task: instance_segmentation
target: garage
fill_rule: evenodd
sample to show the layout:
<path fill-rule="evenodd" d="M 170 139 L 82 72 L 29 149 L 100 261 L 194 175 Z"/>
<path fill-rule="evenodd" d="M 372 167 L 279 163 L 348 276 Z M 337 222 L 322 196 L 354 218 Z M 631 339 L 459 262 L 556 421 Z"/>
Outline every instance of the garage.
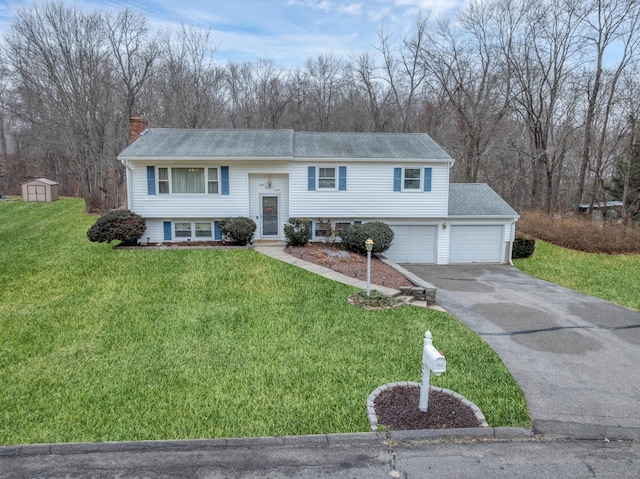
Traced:
<path fill-rule="evenodd" d="M 497 225 L 488 226 L 484 225 L 452 225 L 450 232 L 450 263 L 501 263 L 502 257 L 503 231 L 503 225 Z"/>
<path fill-rule="evenodd" d="M 437 230 L 436 226 L 414 225 L 400 225 L 396 226 L 390 225 L 394 233 L 393 245 L 383 254 L 388 258 L 397 263 L 436 263 L 436 246 Z"/>

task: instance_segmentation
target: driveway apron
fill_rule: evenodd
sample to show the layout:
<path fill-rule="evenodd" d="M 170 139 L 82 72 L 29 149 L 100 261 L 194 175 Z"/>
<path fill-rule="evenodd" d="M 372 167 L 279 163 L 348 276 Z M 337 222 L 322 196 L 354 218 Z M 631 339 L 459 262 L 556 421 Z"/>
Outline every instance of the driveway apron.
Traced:
<path fill-rule="evenodd" d="M 497 352 L 524 391 L 536 432 L 549 435 L 592 436 L 600 432 L 603 436 L 640 437 L 640 313 L 532 277 L 511 266 L 499 265 L 477 265 L 443 266 L 403 264 L 405 268 L 438 288 L 437 303 L 454 315 L 476 332 Z"/>

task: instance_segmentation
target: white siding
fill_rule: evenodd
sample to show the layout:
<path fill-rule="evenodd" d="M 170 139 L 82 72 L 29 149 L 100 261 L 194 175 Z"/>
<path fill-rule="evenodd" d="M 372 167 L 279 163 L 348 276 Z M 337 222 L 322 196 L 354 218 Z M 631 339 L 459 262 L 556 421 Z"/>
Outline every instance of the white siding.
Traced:
<path fill-rule="evenodd" d="M 207 162 L 177 162 L 171 164 L 151 161 L 138 161 L 130 163 L 131 188 L 130 209 L 145 218 L 218 218 L 240 216 L 250 216 L 249 181 L 249 172 L 258 171 L 266 174 L 286 171 L 286 166 L 264 162 L 235 162 L 231 161 Z M 148 195 L 146 165 L 153 165 L 163 167 L 170 167 L 176 164 L 181 166 L 212 167 L 229 166 L 229 195 L 187 194 L 164 194 Z"/>
<path fill-rule="evenodd" d="M 394 167 L 405 166 L 401 164 L 355 163 L 331 163 L 309 160 L 309 162 L 294 162 L 290 168 L 290 215 L 296 217 L 320 218 L 347 217 L 366 219 L 416 217 L 414 218 L 443 217 L 447 214 L 449 167 L 448 163 L 438 163 L 410 164 L 406 166 L 423 168 L 432 167 L 432 187 L 430 192 L 419 191 L 401 192 L 393 192 L 394 174 Z M 332 167 L 347 166 L 347 191 L 334 190 L 330 191 L 308 191 L 308 166 L 325 166 Z"/>

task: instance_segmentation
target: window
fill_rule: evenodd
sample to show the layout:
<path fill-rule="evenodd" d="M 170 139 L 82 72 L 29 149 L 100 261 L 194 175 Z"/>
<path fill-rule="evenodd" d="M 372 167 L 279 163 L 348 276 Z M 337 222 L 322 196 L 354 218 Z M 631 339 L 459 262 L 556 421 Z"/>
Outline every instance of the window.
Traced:
<path fill-rule="evenodd" d="M 159 194 L 202 194 L 206 193 L 211 194 L 219 194 L 220 190 L 220 181 L 218 168 L 188 167 L 189 168 L 177 167 L 158 167 L 158 190 Z"/>
<path fill-rule="evenodd" d="M 175 237 L 178 238 L 213 238 L 213 230 L 211 220 L 206 222 L 175 222 Z"/>
<path fill-rule="evenodd" d="M 421 170 L 418 168 L 405 168 L 404 173 L 403 188 L 406 190 L 419 190 L 421 181 Z"/>
<path fill-rule="evenodd" d="M 321 167 L 318 170 L 318 189 L 335 189 L 336 185 L 336 169 L 333 167 L 329 168 Z"/>
<path fill-rule="evenodd" d="M 204 168 L 172 168 L 171 171 L 172 189 L 172 193 L 205 193 L 205 187 Z"/>
<path fill-rule="evenodd" d="M 169 194 L 169 177 L 168 168 L 158 168 L 158 188 L 159 194 Z"/>
<path fill-rule="evenodd" d="M 192 226 L 190 222 L 176 222 L 175 225 L 175 237 L 190 237 L 192 236 L 191 231 L 192 233 L 191 226 Z"/>
<path fill-rule="evenodd" d="M 218 194 L 219 190 L 218 172 L 217 168 L 208 168 L 208 194 Z"/>
<path fill-rule="evenodd" d="M 195 235 L 197 238 L 200 237 L 205 237 L 209 238 L 213 236 L 212 233 L 212 227 L 211 222 L 196 222 L 195 225 Z"/>

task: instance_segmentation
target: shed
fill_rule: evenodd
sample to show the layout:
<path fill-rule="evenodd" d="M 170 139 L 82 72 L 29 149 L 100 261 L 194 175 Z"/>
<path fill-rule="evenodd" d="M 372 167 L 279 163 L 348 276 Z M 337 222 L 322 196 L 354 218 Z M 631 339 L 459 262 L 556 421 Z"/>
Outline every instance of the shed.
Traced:
<path fill-rule="evenodd" d="M 22 199 L 26 202 L 50 202 L 58 200 L 58 183 L 45 178 L 40 178 L 22 185 Z"/>

